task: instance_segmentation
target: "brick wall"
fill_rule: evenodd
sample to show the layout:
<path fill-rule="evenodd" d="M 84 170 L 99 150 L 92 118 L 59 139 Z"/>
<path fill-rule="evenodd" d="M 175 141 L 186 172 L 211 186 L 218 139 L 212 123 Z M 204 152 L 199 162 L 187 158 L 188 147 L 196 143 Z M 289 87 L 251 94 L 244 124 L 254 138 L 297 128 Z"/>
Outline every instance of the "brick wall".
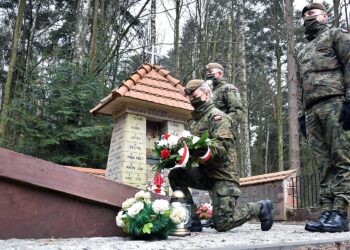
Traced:
<path fill-rule="evenodd" d="M 285 202 L 286 200 L 286 191 L 285 186 L 286 180 L 277 181 L 252 185 L 242 186 L 241 189 L 241 195 L 237 203 L 241 206 L 244 204 L 251 202 L 255 202 L 261 200 L 268 199 L 272 201 L 274 209 L 273 211 L 275 220 L 286 220 Z"/>

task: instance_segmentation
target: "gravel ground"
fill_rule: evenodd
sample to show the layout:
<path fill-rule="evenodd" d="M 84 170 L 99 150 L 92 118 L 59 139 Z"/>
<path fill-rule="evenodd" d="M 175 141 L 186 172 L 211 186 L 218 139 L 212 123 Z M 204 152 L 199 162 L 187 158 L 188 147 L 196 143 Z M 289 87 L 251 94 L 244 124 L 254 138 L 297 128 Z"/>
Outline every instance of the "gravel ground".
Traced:
<path fill-rule="evenodd" d="M 350 232 L 342 233 L 309 233 L 304 230 L 304 224 L 297 224 L 275 223 L 272 229 L 267 232 L 260 231 L 260 224 L 256 223 L 247 223 L 240 227 L 224 233 L 219 233 L 213 229 L 205 228 L 202 233 L 194 233 L 190 236 L 184 237 L 177 237 L 171 236 L 166 240 L 145 242 L 147 241 L 135 241 L 128 238 L 116 237 L 100 238 L 102 237 L 88 238 L 52 239 L 18 239 L 0 240 L 0 249 L 23 250 L 35 250 L 39 249 L 52 250 L 90 250 L 94 249 L 109 250 L 122 249 L 133 250 L 137 249 L 154 250 L 160 249 L 164 250 L 177 249 L 204 249 L 231 248 L 237 249 L 244 248 L 256 248 L 269 246 L 288 245 L 297 245 L 301 243 L 321 243 L 329 241 L 343 241 L 350 240 Z"/>

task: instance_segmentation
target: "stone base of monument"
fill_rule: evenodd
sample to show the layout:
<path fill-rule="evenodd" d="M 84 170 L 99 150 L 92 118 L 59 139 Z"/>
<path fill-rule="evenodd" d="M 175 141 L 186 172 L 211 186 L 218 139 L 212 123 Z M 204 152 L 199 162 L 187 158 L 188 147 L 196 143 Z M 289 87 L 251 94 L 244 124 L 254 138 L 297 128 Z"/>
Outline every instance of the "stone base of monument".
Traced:
<path fill-rule="evenodd" d="M 69 169 L 59 165 L 4 149 L 0 148 L 0 239 L 21 238 L 51 238 L 92 237 L 124 236 L 123 232 L 116 226 L 115 218 L 124 200 L 134 196 L 138 189 L 84 173 Z M 152 198 L 165 198 L 156 195 Z"/>

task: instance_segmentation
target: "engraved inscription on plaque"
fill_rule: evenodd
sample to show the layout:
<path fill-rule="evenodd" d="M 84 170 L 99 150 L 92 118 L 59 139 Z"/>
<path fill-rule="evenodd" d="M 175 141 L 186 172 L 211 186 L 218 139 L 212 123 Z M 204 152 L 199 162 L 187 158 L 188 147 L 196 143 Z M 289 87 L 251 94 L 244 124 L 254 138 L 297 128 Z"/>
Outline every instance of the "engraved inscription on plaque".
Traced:
<path fill-rule="evenodd" d="M 145 186 L 147 171 L 146 164 L 146 117 L 135 114 L 126 114 L 115 119 L 114 120 L 112 136 L 109 153 L 107 165 L 106 177 L 111 180 L 137 187 Z"/>

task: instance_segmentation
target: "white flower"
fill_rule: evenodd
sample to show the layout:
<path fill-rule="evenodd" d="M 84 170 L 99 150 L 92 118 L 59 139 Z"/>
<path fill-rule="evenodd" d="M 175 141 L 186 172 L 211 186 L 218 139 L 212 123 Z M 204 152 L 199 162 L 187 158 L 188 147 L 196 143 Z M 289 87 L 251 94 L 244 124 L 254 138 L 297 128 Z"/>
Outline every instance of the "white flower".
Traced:
<path fill-rule="evenodd" d="M 200 137 L 196 136 L 193 136 L 192 141 L 193 145 L 194 144 L 200 140 Z"/>
<path fill-rule="evenodd" d="M 125 210 L 129 208 L 133 203 L 135 203 L 136 200 L 133 198 L 129 198 L 123 202 L 122 205 L 122 209 Z"/>
<path fill-rule="evenodd" d="M 170 216 L 170 220 L 171 219 L 173 223 L 178 224 L 184 222 L 186 219 L 186 209 L 180 205 L 179 207 L 175 207 L 172 212 Z M 172 204 L 173 206 L 173 203 Z"/>
<path fill-rule="evenodd" d="M 173 208 L 180 207 L 182 207 L 181 203 L 179 202 L 172 202 L 171 205 Z"/>
<path fill-rule="evenodd" d="M 152 207 L 153 211 L 158 214 L 162 214 L 167 210 L 169 209 L 169 202 L 166 200 L 162 199 L 158 199 L 153 202 Z"/>
<path fill-rule="evenodd" d="M 181 133 L 181 137 L 188 138 L 186 137 L 191 137 L 192 136 L 190 132 L 186 130 L 183 130 L 182 135 Z"/>
<path fill-rule="evenodd" d="M 141 190 L 135 194 L 135 199 L 139 201 L 140 200 L 144 200 L 145 202 L 149 202 L 151 197 L 151 196 L 150 192 L 146 192 L 143 190 Z"/>
<path fill-rule="evenodd" d="M 144 203 L 142 202 L 137 202 L 135 203 L 129 208 L 127 210 L 128 215 L 132 218 L 140 212 L 144 207 Z"/>
<path fill-rule="evenodd" d="M 185 152 L 184 148 L 180 148 L 182 149 L 178 150 L 178 154 L 181 156 L 183 156 L 184 152 Z"/>
<path fill-rule="evenodd" d="M 177 144 L 179 139 L 178 137 L 174 135 L 170 135 L 167 140 L 168 140 L 169 148 L 171 148 Z"/>
<path fill-rule="evenodd" d="M 159 147 L 168 146 L 168 141 L 164 139 L 163 139 L 159 141 L 158 140 L 157 144 Z"/>
<path fill-rule="evenodd" d="M 126 216 L 124 215 L 123 214 L 124 211 L 119 211 L 117 216 L 116 217 L 116 223 L 118 227 L 124 227 L 125 225 L 122 219 L 123 218 Z"/>

